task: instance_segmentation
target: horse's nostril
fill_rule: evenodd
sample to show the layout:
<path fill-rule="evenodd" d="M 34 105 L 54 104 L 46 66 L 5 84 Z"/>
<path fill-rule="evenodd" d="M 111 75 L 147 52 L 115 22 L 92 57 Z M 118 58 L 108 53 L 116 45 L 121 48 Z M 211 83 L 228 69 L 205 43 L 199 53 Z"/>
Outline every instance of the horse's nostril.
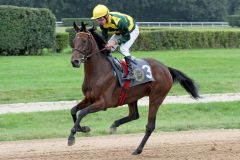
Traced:
<path fill-rule="evenodd" d="M 75 65 L 76 64 L 79 64 L 79 60 L 74 60 Z"/>
<path fill-rule="evenodd" d="M 80 67 L 80 61 L 78 60 L 75 60 L 71 61 L 73 67 Z"/>

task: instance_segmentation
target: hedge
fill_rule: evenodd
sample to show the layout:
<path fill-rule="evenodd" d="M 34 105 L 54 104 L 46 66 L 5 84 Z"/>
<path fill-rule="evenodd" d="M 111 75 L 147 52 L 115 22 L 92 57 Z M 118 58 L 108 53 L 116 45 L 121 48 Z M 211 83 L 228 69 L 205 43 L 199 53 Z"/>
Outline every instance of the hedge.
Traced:
<path fill-rule="evenodd" d="M 41 50 L 44 48 L 52 48 L 55 38 L 55 16 L 47 9 L 42 9 L 30 8 L 11 6 L 0 6 L 0 18 L 1 16 L 0 24 L 0 55 L 18 55 L 37 54 L 41 54 Z"/>
<path fill-rule="evenodd" d="M 68 47 L 69 41 L 69 33 L 57 33 L 56 35 L 55 46 L 54 50 L 59 53 L 63 51 L 64 49 Z"/>
<path fill-rule="evenodd" d="M 240 27 L 240 15 L 231 15 L 229 16 L 228 17 L 228 21 L 230 26 L 235 27 Z"/>
<path fill-rule="evenodd" d="M 83 22 L 87 24 L 92 26 L 93 24 L 96 25 L 98 24 L 93 20 L 89 18 L 62 18 L 61 21 L 63 22 L 63 26 L 68 26 L 66 27 L 73 26 L 73 22 L 76 22 L 77 24 L 81 24 L 81 22 Z"/>
<path fill-rule="evenodd" d="M 239 48 L 240 46 L 240 31 L 200 31 L 175 30 L 171 29 L 169 30 L 165 30 L 145 31 L 141 31 L 139 36 L 134 44 L 131 49 L 134 50 L 152 50 L 173 49 L 181 49 L 204 48 Z M 69 32 L 70 36 L 69 40 L 70 46 L 72 46 L 72 42 L 75 36 L 75 32 L 74 29 L 70 28 L 65 31 Z"/>
<path fill-rule="evenodd" d="M 76 33 L 74 29 L 72 28 L 68 28 L 65 30 L 68 34 L 69 32 L 69 44 L 72 48 L 73 46 L 73 40 L 75 37 Z"/>
<path fill-rule="evenodd" d="M 145 32 L 141 32 L 141 33 L 132 49 L 135 50 L 150 50 L 171 49 L 182 49 L 203 48 L 239 48 L 240 46 L 240 31 L 184 31 L 170 30 L 168 31 L 159 31 Z"/>

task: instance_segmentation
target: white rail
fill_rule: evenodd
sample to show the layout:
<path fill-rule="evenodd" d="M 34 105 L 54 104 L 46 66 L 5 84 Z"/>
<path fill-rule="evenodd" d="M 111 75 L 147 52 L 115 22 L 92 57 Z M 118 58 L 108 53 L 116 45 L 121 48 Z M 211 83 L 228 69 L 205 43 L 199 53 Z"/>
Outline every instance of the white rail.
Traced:
<path fill-rule="evenodd" d="M 144 27 L 144 26 L 149 27 L 229 27 L 229 26 L 228 22 L 137 22 L 138 25 Z"/>
<path fill-rule="evenodd" d="M 59 21 L 57 23 L 56 21 L 56 26 L 59 27 L 63 25 L 63 22 Z"/>
<path fill-rule="evenodd" d="M 139 26 L 144 27 L 229 27 L 229 26 L 228 22 L 136 22 Z M 64 24 L 61 22 L 56 22 L 56 26 L 61 26 Z"/>

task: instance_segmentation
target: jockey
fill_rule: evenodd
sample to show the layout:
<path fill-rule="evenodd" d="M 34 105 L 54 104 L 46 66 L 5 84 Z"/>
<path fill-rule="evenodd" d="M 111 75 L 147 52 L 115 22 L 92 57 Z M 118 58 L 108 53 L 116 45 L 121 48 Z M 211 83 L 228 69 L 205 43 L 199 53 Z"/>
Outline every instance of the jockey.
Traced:
<path fill-rule="evenodd" d="M 120 51 L 124 56 L 129 72 L 127 77 L 124 78 L 129 80 L 134 79 L 133 73 L 133 69 L 131 63 L 131 56 L 129 52 L 130 47 L 131 47 L 138 36 L 139 34 L 139 29 L 135 22 L 133 18 L 128 15 L 117 12 L 109 12 L 109 10 L 106 6 L 102 5 L 97 5 L 93 10 L 93 15 L 92 19 L 95 19 L 98 24 L 99 24 L 102 31 L 103 39 L 104 37 L 105 41 L 109 40 L 108 41 L 105 47 L 112 51 L 113 52 L 119 45 L 120 47 Z M 113 36 L 108 40 L 108 32 L 112 32 Z"/>

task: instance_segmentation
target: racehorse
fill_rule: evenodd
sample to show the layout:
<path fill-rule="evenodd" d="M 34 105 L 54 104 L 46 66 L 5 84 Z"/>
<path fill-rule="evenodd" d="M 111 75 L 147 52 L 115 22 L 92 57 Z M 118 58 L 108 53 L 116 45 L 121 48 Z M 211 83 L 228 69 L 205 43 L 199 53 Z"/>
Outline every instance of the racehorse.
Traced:
<path fill-rule="evenodd" d="M 121 87 L 116 79 L 110 63 L 107 57 L 108 52 L 105 48 L 105 41 L 95 32 L 95 28 L 87 29 L 85 24 L 83 22 L 79 28 L 74 21 L 74 26 L 76 33 L 73 43 L 73 50 L 71 60 L 73 67 L 79 68 L 81 63 L 84 63 L 84 81 L 82 85 L 82 91 L 84 95 L 83 100 L 71 109 L 71 114 L 74 122 L 74 126 L 71 130 L 68 140 L 69 147 L 75 143 L 75 137 L 76 132 L 89 132 L 90 128 L 87 126 L 81 126 L 80 123 L 83 117 L 91 113 L 101 111 L 111 107 L 117 107 L 120 93 L 121 93 Z M 149 96 L 149 103 L 148 122 L 147 122 L 145 134 L 139 146 L 132 154 L 136 155 L 141 153 L 148 139 L 155 128 L 155 124 L 157 111 L 170 90 L 174 82 L 179 82 L 184 89 L 195 99 L 199 98 L 198 89 L 194 81 L 182 72 L 176 69 L 168 67 L 154 59 L 148 58 L 143 59 L 148 62 L 151 68 L 152 77 L 156 80 L 151 82 L 129 88 L 124 104 L 127 104 L 129 109 L 129 115 L 113 122 L 113 123 L 110 127 L 110 132 L 115 132 L 117 128 L 121 125 L 139 118 L 138 107 L 137 103 L 139 99 L 145 96 Z M 77 118 L 76 114 L 78 111 L 80 111 Z"/>

